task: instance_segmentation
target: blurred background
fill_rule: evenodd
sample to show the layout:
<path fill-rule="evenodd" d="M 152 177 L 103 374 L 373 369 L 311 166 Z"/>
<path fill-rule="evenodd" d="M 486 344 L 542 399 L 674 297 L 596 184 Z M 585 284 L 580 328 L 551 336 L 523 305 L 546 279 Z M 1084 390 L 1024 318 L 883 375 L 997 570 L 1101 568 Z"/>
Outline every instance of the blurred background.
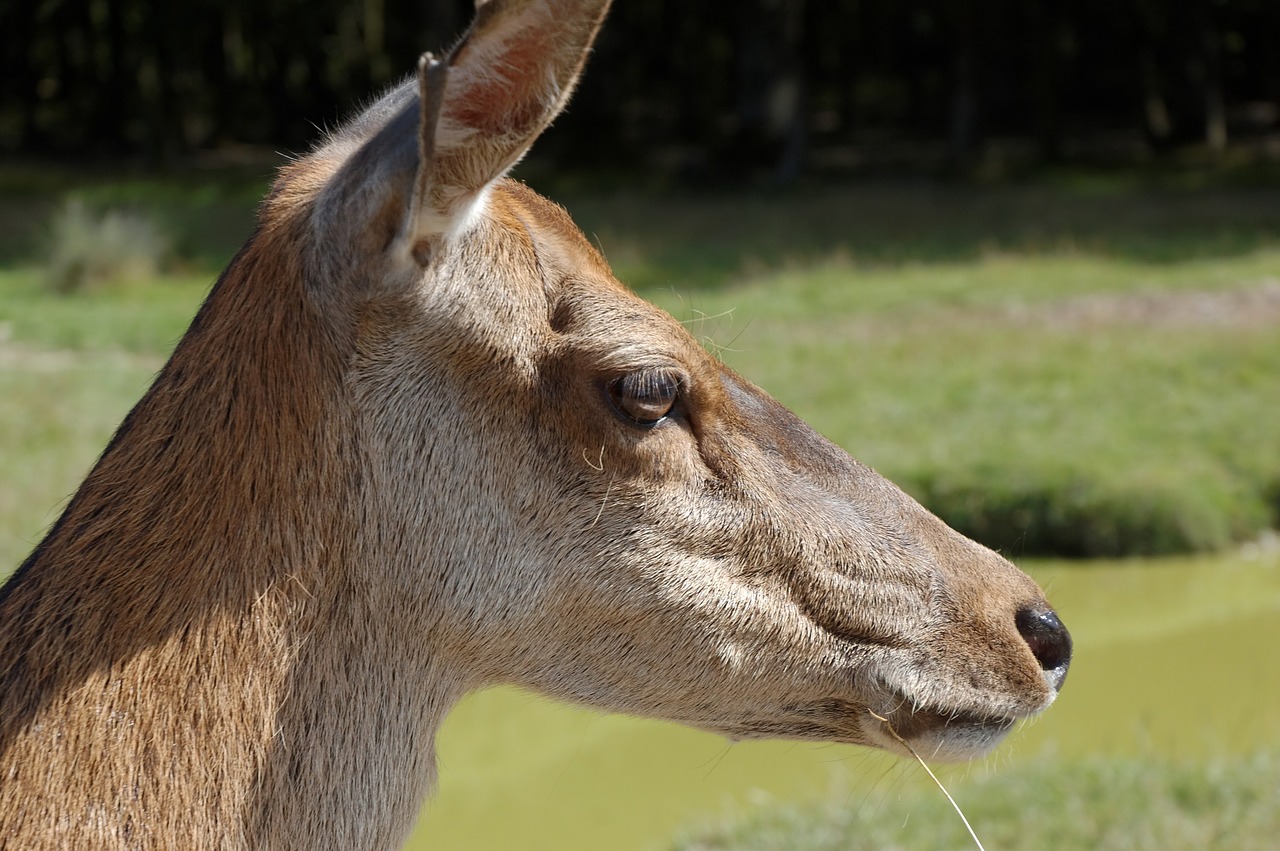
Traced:
<path fill-rule="evenodd" d="M 1217 154 L 1274 149 L 1280 118 L 1280 7 L 1268 0 L 1079 0 L 1070 4 L 1025 0 L 735 0 L 647 0 L 618 4 L 599 42 L 594 69 L 544 153 L 607 169 L 651 168 L 737 183 L 748 175 L 790 180 L 803 173 L 968 168 L 984 164 L 1012 169 L 1052 162 L 1138 162 L 1191 143 Z M 0 151 L 40 155 L 167 158 L 245 144 L 297 150 L 313 141 L 315 125 L 328 125 L 411 68 L 425 45 L 449 45 L 470 18 L 469 0 L 192 1 L 179 8 L 156 0 L 29 0 L 0 9 L 0 27 L 11 36 L 0 66 L 5 83 L 0 110 Z"/>
<path fill-rule="evenodd" d="M 984 763 L 941 772 L 988 849 L 1272 849 L 1280 832 L 1280 312 L 1280 5 L 1272 0 L 986 0 L 701 0 L 617 0 L 575 100 L 515 174 L 565 205 L 627 283 L 683 320 L 708 347 L 959 529 L 1011 556 L 1043 583 L 1077 640 L 1077 660 L 1058 704 Z M 246 238 L 275 168 L 413 68 L 420 51 L 448 47 L 472 14 L 469 1 L 11 0 L 0 10 L 0 460 L 0 577 L 27 555 L 168 354 L 219 271 Z M 441 749 L 441 785 L 410 847 L 581 849 L 972 848 L 962 825 L 919 767 L 856 749 L 788 743 L 736 743 L 654 722 L 603 715 L 497 689 L 470 697 L 448 721 Z"/>

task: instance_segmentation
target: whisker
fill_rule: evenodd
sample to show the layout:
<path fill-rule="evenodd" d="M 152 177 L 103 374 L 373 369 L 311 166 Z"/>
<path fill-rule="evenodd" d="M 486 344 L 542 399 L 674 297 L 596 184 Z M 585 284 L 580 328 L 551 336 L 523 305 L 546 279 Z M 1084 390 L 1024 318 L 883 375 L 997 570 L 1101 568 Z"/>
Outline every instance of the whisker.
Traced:
<path fill-rule="evenodd" d="M 604 471 L 603 456 L 605 451 L 605 447 L 602 444 L 597 462 L 592 462 L 587 455 L 585 447 L 582 451 L 582 456 L 587 465 L 598 472 Z"/>
<path fill-rule="evenodd" d="M 612 476 L 607 484 L 606 490 L 598 511 L 591 524 L 588 528 L 590 529 L 594 529 L 603 514 L 612 486 L 614 480 Z"/>
<path fill-rule="evenodd" d="M 867 709 L 870 715 L 883 723 L 892 737 L 906 748 L 917 760 L 924 770 L 954 808 L 977 847 L 981 851 L 986 850 L 965 815 L 955 800 L 916 750 L 898 734 L 888 719 L 878 714 L 873 710 Z"/>

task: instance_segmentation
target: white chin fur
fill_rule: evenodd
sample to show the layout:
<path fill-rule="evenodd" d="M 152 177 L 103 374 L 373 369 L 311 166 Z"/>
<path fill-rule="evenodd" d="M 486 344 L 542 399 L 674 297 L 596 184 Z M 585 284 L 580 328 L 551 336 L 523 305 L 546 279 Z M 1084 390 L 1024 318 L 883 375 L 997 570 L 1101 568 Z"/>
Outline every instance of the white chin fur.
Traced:
<path fill-rule="evenodd" d="M 930 762 L 963 762 L 985 756 L 1004 740 L 1013 727 L 1013 721 L 1008 722 L 956 723 L 907 740 L 920 757 Z"/>

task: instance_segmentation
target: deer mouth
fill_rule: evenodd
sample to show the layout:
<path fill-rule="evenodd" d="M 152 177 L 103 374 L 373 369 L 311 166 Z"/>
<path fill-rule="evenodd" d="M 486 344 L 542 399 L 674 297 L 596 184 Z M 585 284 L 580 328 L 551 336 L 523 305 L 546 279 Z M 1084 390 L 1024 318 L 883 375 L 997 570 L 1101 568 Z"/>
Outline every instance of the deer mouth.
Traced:
<path fill-rule="evenodd" d="M 874 746 L 905 756 L 916 756 L 932 762 L 961 762 L 984 756 L 1000 744 L 1021 718 L 1011 716 L 989 715 L 967 711 L 946 711 L 904 707 L 884 713 L 868 710 L 868 719 L 863 724 L 863 729 Z"/>
<path fill-rule="evenodd" d="M 1017 724 L 1021 717 L 961 710 L 947 710 L 912 707 L 907 699 L 894 700 L 882 711 L 862 703 L 838 699 L 788 707 L 783 721 L 751 723 L 731 732 L 733 736 L 746 738 L 777 737 L 790 739 L 839 741 L 876 748 L 907 757 L 918 755 L 925 760 L 937 762 L 962 762 L 984 756 L 997 746 Z"/>

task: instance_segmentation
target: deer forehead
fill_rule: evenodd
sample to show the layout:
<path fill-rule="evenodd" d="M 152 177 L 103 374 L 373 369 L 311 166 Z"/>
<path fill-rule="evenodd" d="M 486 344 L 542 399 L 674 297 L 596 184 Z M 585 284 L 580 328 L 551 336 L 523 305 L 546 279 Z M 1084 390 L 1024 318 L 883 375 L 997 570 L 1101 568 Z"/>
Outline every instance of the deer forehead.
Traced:
<path fill-rule="evenodd" d="M 573 222 L 565 210 L 516 181 L 502 180 L 487 194 L 471 228 L 444 245 L 438 265 L 424 273 L 412 297 L 414 308 L 400 321 L 412 321 L 432 335 L 451 334 L 453 349 L 479 348 L 517 368 L 540 369 L 551 359 L 578 369 L 616 376 L 635 369 L 662 367 L 677 368 L 689 377 L 711 378 L 720 368 L 713 357 L 667 312 L 639 298 L 615 278 L 607 262 Z"/>

